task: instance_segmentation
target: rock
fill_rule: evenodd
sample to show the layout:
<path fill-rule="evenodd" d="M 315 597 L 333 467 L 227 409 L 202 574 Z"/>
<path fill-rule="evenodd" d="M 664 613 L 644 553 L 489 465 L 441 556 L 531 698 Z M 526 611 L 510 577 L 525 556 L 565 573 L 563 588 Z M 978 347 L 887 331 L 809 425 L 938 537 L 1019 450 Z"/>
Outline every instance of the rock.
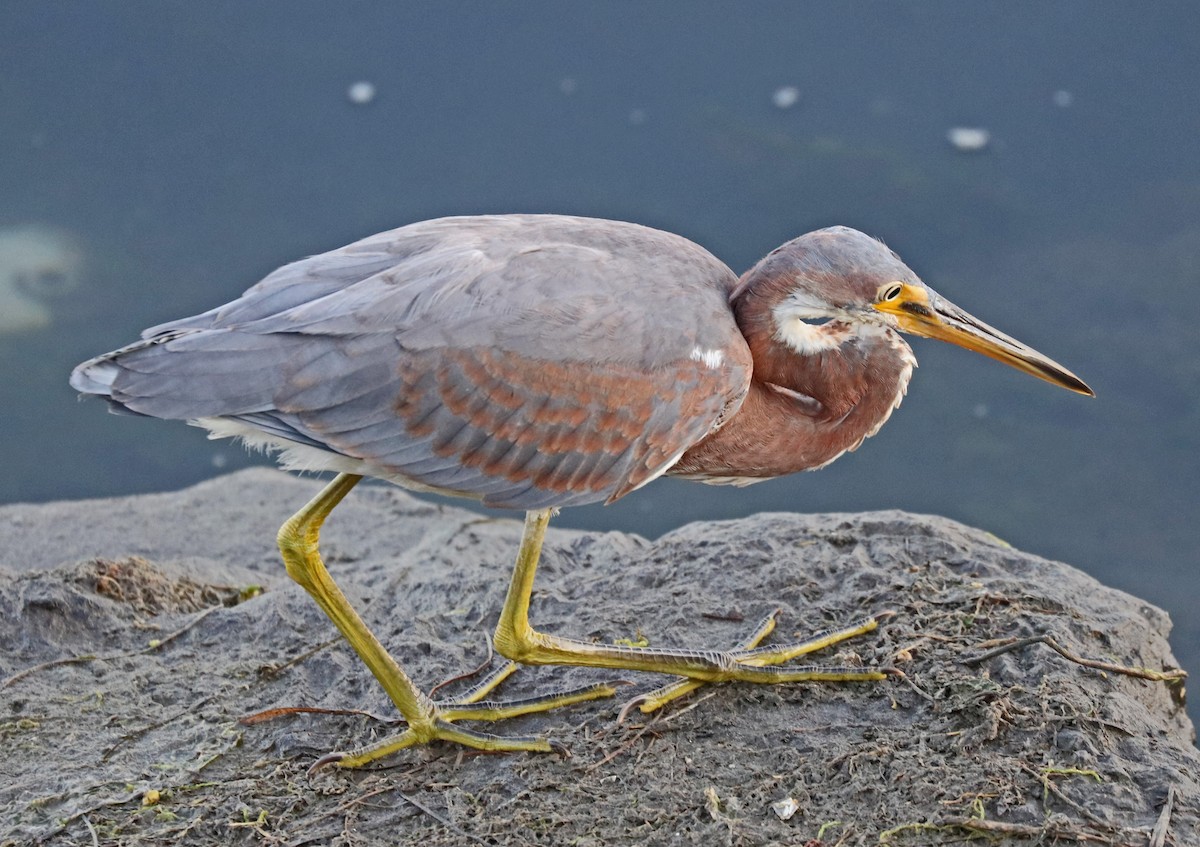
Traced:
<path fill-rule="evenodd" d="M 1069 654 L 1158 671 L 1174 669 L 1165 613 L 1066 566 L 1018 552 L 988 534 L 941 519 L 894 512 L 834 515 L 765 514 L 739 521 L 688 525 L 652 543 L 630 535 L 550 530 L 534 600 L 533 621 L 548 631 L 605 641 L 644 636 L 653 645 L 728 646 L 774 606 L 784 610 L 776 640 L 892 609 L 879 631 L 845 643 L 816 661 L 898 667 L 905 676 L 854 685 L 709 686 L 654 717 L 615 722 L 619 702 L 600 701 L 496 725 L 503 734 L 543 733 L 567 744 L 574 755 L 478 755 L 443 745 L 401 753 L 368 772 L 305 771 L 320 755 L 390 733 L 391 704 L 309 598 L 288 581 L 272 541 L 278 525 L 315 492 L 316 482 L 251 469 L 175 493 L 0 509 L 0 844 L 325 844 L 339 839 L 368 844 L 876 844 L 932 844 L 986 834 L 1000 843 L 1097 841 L 1144 846 L 1156 824 L 1169 827 L 1165 844 L 1199 844 L 1200 761 L 1178 685 L 1085 667 L 1037 642 L 970 664 L 999 640 L 1049 633 Z M 322 540 L 332 572 L 396 658 L 425 686 L 481 663 L 520 533 L 519 521 L 426 504 L 393 487 L 361 486 L 333 514 Z M 519 696 L 614 676 L 576 668 L 524 668 L 506 683 L 502 693 Z M 289 706 L 360 710 L 366 714 L 291 714 L 246 726 L 240 717 Z M 628 673 L 642 692 L 663 679 Z"/>

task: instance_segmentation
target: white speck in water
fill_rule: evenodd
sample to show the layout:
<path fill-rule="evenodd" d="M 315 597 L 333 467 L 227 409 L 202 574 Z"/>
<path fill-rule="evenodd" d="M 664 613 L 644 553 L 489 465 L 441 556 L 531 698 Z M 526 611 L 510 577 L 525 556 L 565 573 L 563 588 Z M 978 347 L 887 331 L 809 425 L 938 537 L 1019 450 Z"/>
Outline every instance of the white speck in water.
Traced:
<path fill-rule="evenodd" d="M 782 821 L 786 821 L 795 815 L 799 808 L 799 804 L 794 798 L 788 797 L 772 804 L 771 808 L 775 815 Z"/>
<path fill-rule="evenodd" d="M 222 469 L 228 465 L 228 457 L 223 453 L 215 453 L 212 455 L 211 462 L 212 466 L 216 469 Z"/>
<path fill-rule="evenodd" d="M 647 119 L 647 114 L 645 110 L 639 108 L 629 111 L 628 120 L 631 125 L 640 125 L 645 123 Z"/>
<path fill-rule="evenodd" d="M 1069 91 L 1060 89 L 1053 93 L 1052 100 L 1055 105 L 1061 108 L 1067 108 L 1071 106 L 1073 102 L 1073 94 Z"/>
<path fill-rule="evenodd" d="M 772 101 L 775 106 L 780 109 L 788 109 L 795 105 L 800 100 L 800 92 L 798 88 L 794 86 L 783 86 L 776 89 L 772 96 Z"/>
<path fill-rule="evenodd" d="M 973 407 L 972 412 L 973 416 L 978 419 L 983 419 L 989 416 L 990 411 L 988 405 L 984 403 L 978 403 Z"/>
<path fill-rule="evenodd" d="M 947 131 L 947 139 L 952 146 L 963 152 L 978 152 L 986 149 L 992 139 L 990 133 L 987 129 L 976 127 L 954 127 Z"/>
<path fill-rule="evenodd" d="M 570 95 L 575 93 L 578 87 L 577 80 L 571 77 L 565 77 L 559 81 L 559 91 L 565 95 Z"/>
<path fill-rule="evenodd" d="M 350 101 L 357 105 L 364 105 L 372 102 L 376 95 L 376 88 L 373 83 L 364 80 L 353 83 L 347 90 L 347 96 Z"/>

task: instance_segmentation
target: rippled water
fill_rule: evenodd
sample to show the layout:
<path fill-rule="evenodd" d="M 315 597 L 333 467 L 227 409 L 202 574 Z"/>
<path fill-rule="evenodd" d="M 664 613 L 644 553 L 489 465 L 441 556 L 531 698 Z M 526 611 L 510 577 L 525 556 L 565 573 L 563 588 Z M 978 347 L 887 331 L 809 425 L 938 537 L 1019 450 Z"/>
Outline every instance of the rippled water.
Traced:
<path fill-rule="evenodd" d="M 223 303 L 285 261 L 414 220 L 457 212 L 556 211 L 629 219 L 684 233 L 741 270 L 782 241 L 822 224 L 847 223 L 885 238 L 926 280 L 956 302 L 1069 366 L 1097 389 L 1097 400 L 1076 397 L 960 350 L 916 340 L 921 365 L 905 405 L 877 437 L 827 470 L 735 491 L 666 481 L 610 507 L 572 510 L 560 523 L 660 533 L 680 523 L 774 509 L 814 511 L 892 508 L 941 513 L 988 529 L 1020 547 L 1068 561 L 1171 610 L 1177 651 L 1192 672 L 1200 671 L 1198 467 L 1200 452 L 1200 158 L 1197 154 L 1200 8 L 1189 4 L 907 4 L 371 4 L 209 2 L 204 4 L 9 4 L 0 36 L 0 310 L 14 325 L 0 323 L 0 499 L 28 501 L 174 488 L 255 460 L 234 446 L 209 442 L 187 426 L 108 416 L 100 403 L 78 404 L 65 379 L 75 362 L 133 339 L 143 327 Z M 32 225 L 64 239 L 42 277 L 21 276 L 24 259 L 3 253 L 4 235 Z M 987 131 L 983 149 L 949 142 L 954 128 Z M 43 321 L 17 319 L 21 303 L 35 303 Z"/>

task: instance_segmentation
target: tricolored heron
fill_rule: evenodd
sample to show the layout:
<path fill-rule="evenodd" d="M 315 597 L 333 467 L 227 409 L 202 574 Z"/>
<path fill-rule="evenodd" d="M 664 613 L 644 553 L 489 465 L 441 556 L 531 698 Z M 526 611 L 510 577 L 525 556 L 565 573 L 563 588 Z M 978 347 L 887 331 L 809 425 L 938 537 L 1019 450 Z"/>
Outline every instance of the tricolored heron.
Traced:
<path fill-rule="evenodd" d="M 668 673 L 685 679 L 637 701 L 647 712 L 705 682 L 881 679 L 882 673 L 861 668 L 778 667 L 793 658 L 874 628 L 874 617 L 796 645 L 755 647 L 774 624 L 769 618 L 747 643 L 728 651 L 652 649 L 589 643 L 535 631 L 529 624 L 530 595 L 546 525 L 557 507 L 616 500 L 665 474 L 717 484 L 742 485 L 827 464 L 878 431 L 904 396 L 916 360 L 900 331 L 951 341 L 1078 393 L 1092 395 L 1090 387 L 1062 366 L 967 314 L 930 289 L 884 244 L 850 228 L 833 227 L 806 234 L 778 248 L 741 277 L 698 245 L 682 237 L 630 223 L 562 216 L 512 215 L 446 218 L 412 224 L 279 268 L 228 305 L 146 330 L 140 341 L 83 363 L 70 376 L 76 390 L 107 397 L 115 410 L 200 424 L 214 437 L 233 437 L 279 452 L 285 468 L 338 473 L 316 497 L 284 524 L 277 537 L 288 572 L 319 604 L 375 675 L 408 723 L 400 735 L 330 760 L 353 767 L 408 746 L 440 738 L 487 750 L 551 750 L 544 738 L 501 738 L 459 727 L 457 719 L 493 720 L 613 693 L 603 685 L 510 705 L 477 702 L 506 672 L 495 674 L 466 699 L 435 702 L 418 688 L 380 644 L 331 579 L 318 552 L 318 532 L 327 515 L 364 475 L 412 488 L 473 498 L 490 507 L 526 510 L 525 529 L 495 636 L 496 649 L 517 663 L 577 665 Z"/>

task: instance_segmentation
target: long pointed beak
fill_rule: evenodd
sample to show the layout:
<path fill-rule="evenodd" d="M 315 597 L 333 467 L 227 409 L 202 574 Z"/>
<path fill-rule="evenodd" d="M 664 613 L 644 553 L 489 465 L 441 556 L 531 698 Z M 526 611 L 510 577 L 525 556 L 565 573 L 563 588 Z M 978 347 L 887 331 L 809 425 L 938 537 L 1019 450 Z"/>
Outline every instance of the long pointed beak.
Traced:
<path fill-rule="evenodd" d="M 979 320 L 935 293 L 919 286 L 903 284 L 899 296 L 875 304 L 875 309 L 895 316 L 902 331 L 945 341 L 983 354 L 1024 372 L 1080 394 L 1094 396 L 1092 389 L 1078 377 L 1061 365 L 1033 349 Z"/>

